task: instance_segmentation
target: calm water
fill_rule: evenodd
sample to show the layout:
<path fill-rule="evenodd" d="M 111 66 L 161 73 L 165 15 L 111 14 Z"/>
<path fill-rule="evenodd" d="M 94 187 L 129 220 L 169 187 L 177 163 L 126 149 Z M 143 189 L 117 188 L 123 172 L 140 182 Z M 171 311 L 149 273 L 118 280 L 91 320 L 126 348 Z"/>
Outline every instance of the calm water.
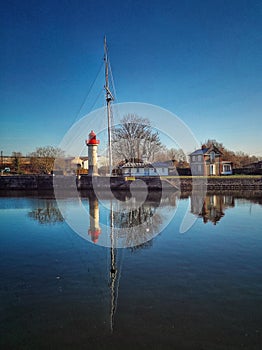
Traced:
<path fill-rule="evenodd" d="M 76 234 L 64 219 L 54 199 L 47 196 L 0 197 L 0 268 L 1 276 L 0 291 L 1 349 L 149 349 L 261 349 L 262 337 L 262 234 L 261 230 L 262 204 L 262 194 L 246 193 L 239 194 L 219 193 L 206 195 L 203 208 L 197 194 L 179 199 L 173 194 L 166 198 L 160 209 L 154 197 L 138 210 L 127 212 L 121 210 L 121 200 L 110 201 L 105 198 L 105 203 L 120 207 L 113 217 L 107 208 L 93 197 L 82 197 L 82 204 L 91 217 L 79 217 L 79 221 L 86 232 L 86 240 Z M 113 225 L 122 239 L 140 245 L 124 249 L 111 249 L 101 245 L 109 236 Z M 188 207 L 191 216 L 197 219 L 192 228 L 184 233 L 179 233 L 179 227 Z M 69 213 L 74 212 L 75 202 L 70 198 L 63 201 Z M 143 230 L 138 224 L 145 224 Z M 126 228 L 131 228 L 125 236 Z"/>

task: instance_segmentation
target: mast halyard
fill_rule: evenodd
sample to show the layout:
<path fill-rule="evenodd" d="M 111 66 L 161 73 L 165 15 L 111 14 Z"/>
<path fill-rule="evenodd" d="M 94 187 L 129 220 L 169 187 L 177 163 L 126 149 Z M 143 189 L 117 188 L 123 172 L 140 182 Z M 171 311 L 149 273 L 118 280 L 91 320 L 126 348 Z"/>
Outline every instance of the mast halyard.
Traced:
<path fill-rule="evenodd" d="M 104 86 L 106 93 L 107 114 L 108 130 L 108 145 L 109 165 L 109 174 L 112 175 L 112 149 L 111 128 L 111 103 L 114 99 L 114 98 L 109 88 L 109 68 L 108 53 L 106 41 L 106 37 L 104 37 L 104 52 L 105 72 L 105 86 Z"/>

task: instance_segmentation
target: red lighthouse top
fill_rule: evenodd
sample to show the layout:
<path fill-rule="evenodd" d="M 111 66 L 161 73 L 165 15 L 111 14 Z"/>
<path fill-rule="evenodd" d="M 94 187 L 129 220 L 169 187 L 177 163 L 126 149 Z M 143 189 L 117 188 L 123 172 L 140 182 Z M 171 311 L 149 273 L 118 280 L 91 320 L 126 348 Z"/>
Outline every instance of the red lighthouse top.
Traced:
<path fill-rule="evenodd" d="M 89 138 L 90 139 L 86 140 L 86 144 L 89 145 L 98 145 L 100 142 L 101 141 L 96 139 L 96 135 L 94 131 L 92 130 L 89 134 Z"/>

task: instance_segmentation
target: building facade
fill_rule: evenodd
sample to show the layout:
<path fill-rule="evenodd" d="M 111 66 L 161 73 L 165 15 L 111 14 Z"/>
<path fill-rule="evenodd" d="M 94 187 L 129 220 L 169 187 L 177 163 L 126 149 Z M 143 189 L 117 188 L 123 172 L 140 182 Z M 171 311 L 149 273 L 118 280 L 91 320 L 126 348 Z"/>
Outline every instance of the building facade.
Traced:
<path fill-rule="evenodd" d="M 228 161 L 222 161 L 222 152 L 218 148 L 213 145 L 208 147 L 204 144 L 201 148 L 196 150 L 189 155 L 192 175 L 199 176 L 212 176 L 228 175 L 232 174 L 232 163 Z"/>

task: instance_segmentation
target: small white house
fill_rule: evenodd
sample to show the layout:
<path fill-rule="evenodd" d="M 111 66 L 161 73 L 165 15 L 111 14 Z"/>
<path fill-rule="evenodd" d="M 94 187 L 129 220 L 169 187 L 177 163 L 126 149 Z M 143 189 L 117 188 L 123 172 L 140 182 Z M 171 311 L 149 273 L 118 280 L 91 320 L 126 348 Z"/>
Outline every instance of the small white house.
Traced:
<path fill-rule="evenodd" d="M 169 170 L 173 168 L 173 163 L 171 162 L 155 162 L 153 163 L 152 164 L 153 168 L 155 169 L 159 176 L 168 176 L 169 174 Z"/>
<path fill-rule="evenodd" d="M 138 163 L 128 162 L 121 166 L 122 174 L 124 176 L 131 176 L 135 177 L 146 176 L 167 176 L 169 173 L 169 168 L 171 168 L 170 162 L 164 162 L 146 163 L 140 162 Z"/>

